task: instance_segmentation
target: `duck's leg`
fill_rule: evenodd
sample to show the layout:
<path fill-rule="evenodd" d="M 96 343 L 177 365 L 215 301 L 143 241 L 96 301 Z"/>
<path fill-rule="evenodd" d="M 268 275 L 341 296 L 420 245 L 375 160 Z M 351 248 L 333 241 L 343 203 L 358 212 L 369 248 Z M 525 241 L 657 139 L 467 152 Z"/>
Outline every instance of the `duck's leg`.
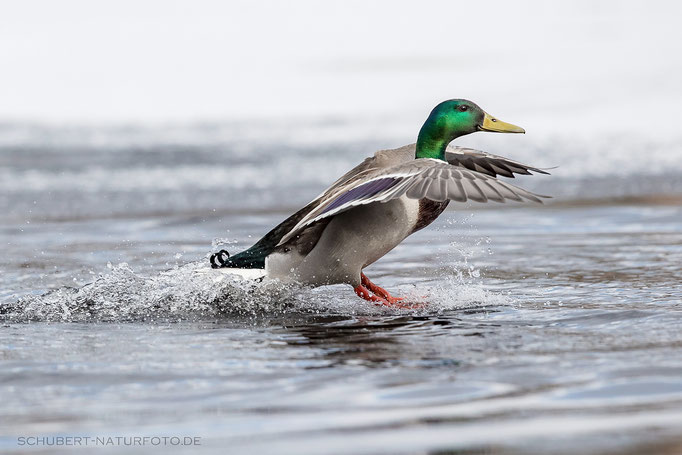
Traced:
<path fill-rule="evenodd" d="M 376 295 L 382 298 L 386 301 L 391 304 L 395 304 L 404 299 L 405 298 L 399 297 L 395 297 L 391 295 L 388 291 L 377 285 L 371 282 L 367 276 L 361 272 L 361 282 L 364 287 Z"/>

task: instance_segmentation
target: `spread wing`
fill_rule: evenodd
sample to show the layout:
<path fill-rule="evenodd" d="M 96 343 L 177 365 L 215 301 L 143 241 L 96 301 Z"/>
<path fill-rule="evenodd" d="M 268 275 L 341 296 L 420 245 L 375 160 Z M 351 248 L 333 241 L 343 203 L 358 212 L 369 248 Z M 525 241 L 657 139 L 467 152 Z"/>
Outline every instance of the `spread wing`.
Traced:
<path fill-rule="evenodd" d="M 502 202 L 509 200 L 521 201 L 526 200 L 542 203 L 541 196 L 502 181 L 484 173 L 473 171 L 436 159 L 418 159 L 390 167 L 368 179 L 353 181 L 320 200 L 319 205 L 296 224 L 293 229 L 282 238 L 281 245 L 293 237 L 303 228 L 324 218 L 336 215 L 353 207 L 378 202 L 386 202 L 404 196 L 414 199 L 426 198 L 437 201 L 453 200 L 463 202 L 470 200 L 481 202 L 493 201 Z"/>
<path fill-rule="evenodd" d="M 447 148 L 445 155 L 447 160 L 451 165 L 458 166 L 474 171 L 494 177 L 499 175 L 507 177 L 514 178 L 514 173 L 518 174 L 531 175 L 531 171 L 537 173 L 550 174 L 544 170 L 523 164 L 504 157 L 469 148 L 451 146 Z"/>

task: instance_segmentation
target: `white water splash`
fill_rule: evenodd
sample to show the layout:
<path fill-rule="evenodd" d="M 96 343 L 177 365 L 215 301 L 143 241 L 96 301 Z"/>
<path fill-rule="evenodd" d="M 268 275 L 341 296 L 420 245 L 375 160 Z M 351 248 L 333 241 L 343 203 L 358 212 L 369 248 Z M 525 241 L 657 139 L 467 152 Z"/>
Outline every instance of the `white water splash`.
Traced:
<path fill-rule="evenodd" d="M 484 306 L 509 304 L 509 298 L 486 291 L 482 286 L 456 274 L 440 277 L 437 282 L 395 289 L 397 295 L 406 296 L 406 301 L 415 304 L 408 308 L 391 308 L 373 304 L 358 298 L 348 286 L 330 286 L 312 289 L 293 284 L 285 284 L 275 280 L 260 282 L 222 275 L 219 281 L 214 275 L 195 273 L 198 269 L 205 268 L 205 264 L 192 263 L 147 277 L 139 274 L 123 263 L 112 267 L 109 273 L 101 275 L 93 282 L 79 288 L 62 288 L 37 296 L 28 296 L 0 307 L 0 319 L 10 322 L 47 321 L 76 322 L 100 322 L 143 321 L 151 322 L 212 319 L 236 316 L 262 316 L 307 313 L 357 315 L 408 314 L 436 314 L 445 311 Z"/>

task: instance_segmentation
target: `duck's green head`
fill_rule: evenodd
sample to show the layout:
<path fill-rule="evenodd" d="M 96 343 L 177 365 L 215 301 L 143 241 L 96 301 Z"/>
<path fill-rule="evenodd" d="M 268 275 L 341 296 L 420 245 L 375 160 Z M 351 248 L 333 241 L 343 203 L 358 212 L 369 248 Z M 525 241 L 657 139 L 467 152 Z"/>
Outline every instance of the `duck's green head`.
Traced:
<path fill-rule="evenodd" d="M 420 131 L 417 143 L 416 158 L 428 158 L 445 159 L 445 149 L 450 142 L 458 137 L 478 131 L 485 131 L 507 133 L 526 133 L 523 128 L 499 120 L 483 111 L 479 106 L 472 102 L 464 99 L 453 99 L 438 104 L 432 111 Z"/>

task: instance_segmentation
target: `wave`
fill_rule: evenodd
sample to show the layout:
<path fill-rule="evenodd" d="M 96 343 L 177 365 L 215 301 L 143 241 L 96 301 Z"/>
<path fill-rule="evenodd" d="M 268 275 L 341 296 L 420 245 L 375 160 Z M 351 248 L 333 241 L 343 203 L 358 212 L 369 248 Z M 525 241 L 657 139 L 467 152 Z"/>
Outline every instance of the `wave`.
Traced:
<path fill-rule="evenodd" d="M 437 283 L 425 288 L 421 286 L 396 289 L 409 300 L 419 303 L 414 309 L 400 309 L 378 306 L 357 298 L 348 286 L 332 286 L 313 289 L 294 284 L 285 284 L 275 280 L 259 282 L 221 274 L 197 273 L 205 264 L 191 263 L 148 277 L 140 275 L 125 263 L 120 263 L 88 285 L 77 288 L 64 287 L 39 295 L 25 296 L 13 302 L 0 305 L 0 320 L 9 323 L 35 322 L 162 322 L 208 320 L 237 317 L 266 317 L 302 314 L 334 314 L 363 316 L 393 314 L 436 314 L 444 311 L 495 305 L 509 305 L 511 301 L 510 297 L 491 292 L 456 275 L 442 276 Z"/>

